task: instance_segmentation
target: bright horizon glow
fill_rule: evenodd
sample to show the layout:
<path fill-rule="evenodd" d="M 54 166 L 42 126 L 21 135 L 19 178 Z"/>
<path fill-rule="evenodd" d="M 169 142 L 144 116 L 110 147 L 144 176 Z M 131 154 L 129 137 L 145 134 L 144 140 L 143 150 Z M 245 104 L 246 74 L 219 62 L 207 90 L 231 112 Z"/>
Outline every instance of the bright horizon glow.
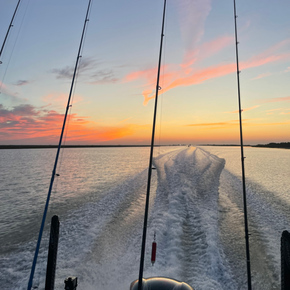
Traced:
<path fill-rule="evenodd" d="M 150 0 L 145 3 L 114 0 L 109 3 L 94 3 L 92 7 L 67 129 L 65 144 L 128 145 L 149 144 L 151 136 L 163 1 Z M 177 144 L 239 144 L 238 110 L 234 34 L 233 3 L 223 0 L 217 2 L 210 0 L 168 0 L 160 85 L 156 135 L 156 145 Z M 1 60 L 0 71 L 0 145 L 41 145 L 58 143 L 87 4 L 76 0 L 52 1 L 46 4 L 22 1 Z M 289 142 L 290 116 L 290 91 L 289 87 L 290 61 L 289 17 L 290 3 L 286 1 L 264 1 L 262 6 L 249 0 L 237 1 L 239 49 L 244 143 L 249 144 L 276 142 Z M 3 3 L 0 13 L 0 26 L 4 28 L 0 33 L 0 45 L 3 40 L 17 2 L 16 0 Z"/>

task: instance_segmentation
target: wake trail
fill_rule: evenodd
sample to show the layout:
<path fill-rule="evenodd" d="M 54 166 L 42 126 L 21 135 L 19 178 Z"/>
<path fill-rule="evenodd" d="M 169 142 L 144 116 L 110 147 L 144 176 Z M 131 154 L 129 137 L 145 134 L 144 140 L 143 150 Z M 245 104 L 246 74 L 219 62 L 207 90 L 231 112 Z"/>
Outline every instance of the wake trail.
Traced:
<path fill-rule="evenodd" d="M 227 265 L 223 260 L 223 254 L 220 248 L 218 233 L 218 198 L 219 178 L 224 166 L 224 160 L 208 153 L 199 148 L 190 147 L 185 149 L 161 156 L 155 159 L 155 163 L 158 173 L 158 183 L 154 208 L 152 212 L 152 228 L 157 231 L 158 247 L 158 259 L 154 267 L 157 274 L 185 281 L 194 286 L 195 289 L 226 289 L 224 288 L 237 289 Z"/>

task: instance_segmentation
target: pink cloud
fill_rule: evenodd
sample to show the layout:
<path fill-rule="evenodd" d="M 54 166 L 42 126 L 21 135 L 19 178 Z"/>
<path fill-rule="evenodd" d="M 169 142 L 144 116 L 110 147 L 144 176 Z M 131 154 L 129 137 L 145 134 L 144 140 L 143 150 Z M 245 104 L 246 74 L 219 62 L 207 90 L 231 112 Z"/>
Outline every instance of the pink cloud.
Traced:
<path fill-rule="evenodd" d="M 209 42 L 207 42 L 201 45 L 197 49 L 189 51 L 186 52 L 183 63 L 180 65 L 183 69 L 189 66 L 192 66 L 197 60 L 200 61 L 204 59 L 217 53 L 234 42 L 234 38 L 230 36 L 223 36 L 215 39 Z"/>
<path fill-rule="evenodd" d="M 197 50 L 185 56 L 189 58 L 180 65 L 168 65 L 161 69 L 167 71 L 164 76 L 162 76 L 163 83 L 162 84 L 162 90 L 158 92 L 160 94 L 179 86 L 188 86 L 205 82 L 207 80 L 227 75 L 236 72 L 236 63 L 226 64 L 221 64 L 199 69 L 197 68 L 192 68 L 192 65 L 195 61 Z M 256 67 L 290 58 L 290 53 L 278 53 L 277 51 L 289 44 L 290 40 L 285 40 L 271 47 L 265 51 L 253 57 L 246 61 L 240 62 L 240 69 L 246 69 Z M 137 79 L 141 79 L 145 80 L 147 89 L 143 91 L 144 101 L 145 106 L 149 101 L 155 97 L 155 90 L 154 86 L 156 81 L 156 69 L 148 69 L 141 71 L 133 72 L 125 77 L 125 81 L 132 81 Z M 222 49 L 231 43 L 232 39 L 231 37 L 222 37 L 202 45 L 200 50 L 202 56 L 207 57 Z M 213 48 L 213 43 L 216 46 Z"/>
<path fill-rule="evenodd" d="M 288 97 L 282 97 L 269 99 L 263 100 L 263 103 L 274 102 L 289 102 L 290 100 L 290 96 L 286 96 Z"/>
<path fill-rule="evenodd" d="M 255 80 L 264 78 L 269 76 L 272 75 L 272 74 L 268 72 L 269 73 L 264 73 L 259 75 L 254 78 L 251 79 L 254 80 Z"/>

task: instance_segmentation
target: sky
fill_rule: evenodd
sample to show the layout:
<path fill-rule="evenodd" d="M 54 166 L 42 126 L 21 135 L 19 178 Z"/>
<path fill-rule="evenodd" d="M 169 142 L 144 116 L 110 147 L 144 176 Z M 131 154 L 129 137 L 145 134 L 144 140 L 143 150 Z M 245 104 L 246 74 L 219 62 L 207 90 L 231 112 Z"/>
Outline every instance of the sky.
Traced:
<path fill-rule="evenodd" d="M 150 144 L 162 19 L 163 0 L 121 0 L 99 1 L 93 0 L 85 37 L 64 140 L 65 144 L 92 144 L 101 145 Z M 174 144 L 239 144 L 239 125 L 233 7 L 233 0 L 167 0 L 166 17 L 159 92 L 155 144 L 159 145 Z M 59 139 L 88 2 L 84 0 L 22 0 L 1 57 L 0 72 L 0 145 L 17 144 L 57 144 Z M 290 20 L 289 16 L 290 4 L 289 0 L 236 0 L 240 70 L 240 80 L 244 144 L 263 144 L 271 142 L 290 142 Z M 18 0 L 2 0 L 0 6 L 0 46 L 3 41 Z"/>

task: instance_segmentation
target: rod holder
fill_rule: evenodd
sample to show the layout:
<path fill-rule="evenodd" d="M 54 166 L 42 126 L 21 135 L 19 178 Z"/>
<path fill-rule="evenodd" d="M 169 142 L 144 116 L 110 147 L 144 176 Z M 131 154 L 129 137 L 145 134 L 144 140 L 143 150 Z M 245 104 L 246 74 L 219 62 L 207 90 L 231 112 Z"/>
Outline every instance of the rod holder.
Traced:
<path fill-rule="evenodd" d="M 47 266 L 46 275 L 45 290 L 54 290 L 55 276 L 56 267 L 57 255 L 58 246 L 59 234 L 59 219 L 57 215 L 54 215 L 51 220 L 51 224 L 50 237 L 48 253 Z"/>
<path fill-rule="evenodd" d="M 281 290 L 285 290 L 290 289 L 290 234 L 287 230 L 283 231 L 281 238 Z"/>

